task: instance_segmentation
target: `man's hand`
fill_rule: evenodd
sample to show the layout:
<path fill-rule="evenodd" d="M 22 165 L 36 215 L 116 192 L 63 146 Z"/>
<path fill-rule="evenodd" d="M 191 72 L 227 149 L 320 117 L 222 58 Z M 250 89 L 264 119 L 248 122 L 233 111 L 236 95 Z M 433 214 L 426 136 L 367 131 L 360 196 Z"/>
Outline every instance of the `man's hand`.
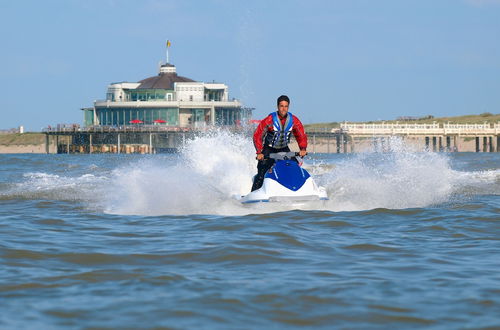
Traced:
<path fill-rule="evenodd" d="M 304 157 L 307 153 L 307 151 L 305 150 L 300 150 L 299 152 L 299 156 L 302 157 Z"/>
<path fill-rule="evenodd" d="M 258 156 L 255 158 L 259 161 L 263 160 L 264 158 L 264 154 L 260 153 L 256 155 Z"/>

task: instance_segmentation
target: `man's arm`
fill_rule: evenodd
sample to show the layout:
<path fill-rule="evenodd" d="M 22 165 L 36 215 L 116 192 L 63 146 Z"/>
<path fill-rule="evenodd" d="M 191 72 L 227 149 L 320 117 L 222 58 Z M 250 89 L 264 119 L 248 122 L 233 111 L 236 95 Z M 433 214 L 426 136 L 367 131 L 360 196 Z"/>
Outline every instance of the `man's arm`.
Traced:
<path fill-rule="evenodd" d="M 268 116 L 260 122 L 256 129 L 255 129 L 253 137 L 254 146 L 257 154 L 262 154 L 263 146 L 263 140 L 265 135 L 267 131 L 268 120 L 270 116 Z"/>
<path fill-rule="evenodd" d="M 306 151 L 308 143 L 306 134 L 303 126 L 300 120 L 295 116 L 294 115 L 293 122 L 294 120 L 294 125 L 292 129 L 292 133 L 293 133 L 298 144 L 300 151 L 300 155 L 301 157 L 305 156 L 307 152 Z"/>

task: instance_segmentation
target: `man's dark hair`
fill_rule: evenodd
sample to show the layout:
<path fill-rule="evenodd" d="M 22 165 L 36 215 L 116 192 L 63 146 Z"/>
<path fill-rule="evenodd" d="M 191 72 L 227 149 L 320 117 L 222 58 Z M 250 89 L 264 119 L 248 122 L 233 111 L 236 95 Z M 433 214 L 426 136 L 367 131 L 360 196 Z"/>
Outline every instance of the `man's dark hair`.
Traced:
<path fill-rule="evenodd" d="M 281 101 L 285 101 L 289 104 L 290 104 L 290 100 L 288 96 L 284 95 L 282 95 L 278 97 L 277 102 L 277 104 L 278 106 Z"/>

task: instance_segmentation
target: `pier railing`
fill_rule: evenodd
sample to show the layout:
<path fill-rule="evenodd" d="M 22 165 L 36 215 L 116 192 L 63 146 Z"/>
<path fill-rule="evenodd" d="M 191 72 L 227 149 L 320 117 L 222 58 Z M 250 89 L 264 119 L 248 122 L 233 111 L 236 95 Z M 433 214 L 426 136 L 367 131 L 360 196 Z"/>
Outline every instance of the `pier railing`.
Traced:
<path fill-rule="evenodd" d="M 157 133 L 180 132 L 197 132 L 211 129 L 214 126 L 208 125 L 189 127 L 170 126 L 162 125 L 135 125 L 113 126 L 104 126 L 98 125 L 100 126 L 78 127 L 80 126 L 66 127 L 52 127 L 44 128 L 43 132 L 50 134 L 68 133 Z"/>
<path fill-rule="evenodd" d="M 362 123 L 362 124 L 345 122 L 340 125 L 340 128 L 335 128 L 330 131 L 335 132 L 342 132 L 351 135 L 448 135 L 452 134 L 461 135 L 500 135 L 500 123 L 490 124 L 491 123 L 475 124 L 465 124 L 445 123 L 441 124 L 437 123 L 428 124 L 406 123 L 371 123 L 373 124 Z"/>

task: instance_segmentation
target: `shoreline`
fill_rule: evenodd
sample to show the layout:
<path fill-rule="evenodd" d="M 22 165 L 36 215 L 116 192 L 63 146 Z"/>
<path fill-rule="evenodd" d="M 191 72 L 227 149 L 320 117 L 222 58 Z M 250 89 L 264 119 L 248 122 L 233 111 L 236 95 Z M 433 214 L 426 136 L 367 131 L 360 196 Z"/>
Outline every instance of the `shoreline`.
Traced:
<path fill-rule="evenodd" d="M 34 153 L 38 154 L 47 153 L 45 133 L 33 132 L 28 132 L 26 133 L 8 133 L 0 134 L 0 154 Z M 56 153 L 56 147 L 54 143 L 49 143 L 49 153 Z"/>
<path fill-rule="evenodd" d="M 46 154 L 46 148 L 45 144 L 41 145 L 0 145 L 0 154 L 29 154 L 27 153 L 36 154 Z"/>
<path fill-rule="evenodd" d="M 428 137 L 420 136 L 403 136 L 397 135 L 381 137 L 376 136 L 370 137 L 349 137 L 345 140 L 340 141 L 333 136 L 327 136 L 323 133 L 315 132 L 307 132 L 309 145 L 308 152 L 313 153 L 350 153 L 400 151 L 411 151 L 418 152 L 422 151 L 445 152 L 500 152 L 500 137 L 489 139 L 485 137 L 465 136 L 457 136 L 448 139 L 441 136 Z M 68 143 L 56 138 L 48 138 L 45 133 L 12 133 L 0 135 L 0 154 L 46 154 L 67 153 Z M 121 153 L 129 153 L 128 149 L 138 149 L 134 153 L 148 153 L 148 141 L 128 141 L 122 144 Z M 92 153 L 117 153 L 118 147 L 111 141 L 104 142 L 103 140 L 92 145 Z M 88 153 L 88 145 L 75 145 L 69 153 Z M 293 150 L 299 150 L 293 137 L 289 147 Z M 175 149 L 175 145 L 167 145 L 171 149 Z"/>
<path fill-rule="evenodd" d="M 45 142 L 36 144 L 4 143 L 0 144 L 0 154 L 46 154 L 47 150 Z M 312 154 L 317 153 L 337 153 L 337 148 L 334 140 L 322 137 L 318 137 L 313 134 L 308 134 L 309 140 L 308 152 Z M 394 151 L 389 144 L 385 144 L 387 149 L 374 149 L 373 139 L 356 140 L 354 143 L 349 143 L 346 149 L 347 153 L 359 153 L 370 152 L 374 150 L 379 151 Z M 445 151 L 452 152 L 477 152 L 475 141 L 470 139 L 461 139 L 457 150 L 443 150 L 438 148 L 434 150 L 430 147 L 429 151 L 441 152 Z M 424 144 L 425 142 L 421 139 L 416 138 L 414 139 L 403 139 L 404 150 L 395 150 L 398 151 L 425 151 Z M 49 154 L 57 154 L 57 149 L 55 143 L 49 143 Z M 289 147 L 294 151 L 299 149 L 295 141 L 292 140 Z M 110 147 L 108 150 L 112 150 Z"/>

